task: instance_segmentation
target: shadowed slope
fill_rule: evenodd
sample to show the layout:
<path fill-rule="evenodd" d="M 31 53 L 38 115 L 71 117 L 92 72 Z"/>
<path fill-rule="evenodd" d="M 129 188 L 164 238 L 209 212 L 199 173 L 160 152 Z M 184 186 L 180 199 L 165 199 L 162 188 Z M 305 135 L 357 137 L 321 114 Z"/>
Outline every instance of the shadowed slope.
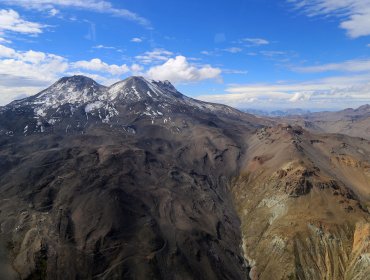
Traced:
<path fill-rule="evenodd" d="M 259 126 L 255 118 L 225 106 L 193 100 L 179 93 L 167 82 L 148 81 L 140 77 L 133 77 L 106 89 L 83 77 L 64 78 L 37 96 L 15 102 L 3 108 L 0 117 L 3 134 L 0 138 L 0 193 L 2 200 L 0 207 L 1 238 L 9 245 L 10 262 L 22 279 L 77 279 L 248 279 L 248 267 L 243 258 L 241 248 L 240 223 L 232 204 L 232 199 L 227 189 L 229 182 L 236 175 L 246 147 L 244 139 Z M 71 98 L 77 94 L 80 98 Z"/>

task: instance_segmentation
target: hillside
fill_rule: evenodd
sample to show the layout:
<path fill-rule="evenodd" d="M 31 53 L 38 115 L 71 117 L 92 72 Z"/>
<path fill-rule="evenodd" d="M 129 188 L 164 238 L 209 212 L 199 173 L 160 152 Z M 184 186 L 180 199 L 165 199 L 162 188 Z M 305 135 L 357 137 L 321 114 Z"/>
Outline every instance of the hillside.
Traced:
<path fill-rule="evenodd" d="M 84 76 L 65 77 L 38 94 L 0 107 L 0 263 L 0 278 L 9 279 L 293 279 L 366 279 L 370 265 L 370 143 L 368 139 L 338 134 L 312 132 L 295 125 L 277 124 L 276 120 L 255 117 L 227 106 L 199 101 L 183 95 L 168 81 L 154 81 L 132 76 L 107 88 Z M 355 111 L 360 116 L 366 113 Z"/>

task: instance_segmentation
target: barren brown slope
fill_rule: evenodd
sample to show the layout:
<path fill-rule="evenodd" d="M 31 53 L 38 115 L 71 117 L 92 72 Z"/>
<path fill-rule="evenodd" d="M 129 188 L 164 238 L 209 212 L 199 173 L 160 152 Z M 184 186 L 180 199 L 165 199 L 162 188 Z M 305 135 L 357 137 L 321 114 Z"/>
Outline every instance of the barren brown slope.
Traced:
<path fill-rule="evenodd" d="M 251 279 L 367 279 L 370 272 L 370 218 L 369 214 L 370 200 L 370 145 L 368 140 L 332 135 L 314 135 L 298 127 L 280 125 L 276 127 L 262 129 L 250 139 L 245 167 L 236 182 L 233 191 L 238 212 L 242 221 L 242 230 L 245 255 L 252 265 Z"/>
<path fill-rule="evenodd" d="M 115 85 L 111 88 L 115 98 L 112 102 L 90 100 L 96 93 L 96 98 L 104 97 L 104 89 L 85 77 L 74 77 L 63 79 L 36 97 L 16 102 L 2 109 L 0 113 L 0 248 L 0 267 L 13 268 L 6 276 L 18 275 L 22 279 L 248 279 L 249 268 L 243 257 L 241 246 L 240 221 L 233 206 L 232 197 L 227 188 L 230 182 L 238 173 L 246 148 L 245 141 L 259 125 L 256 118 L 225 106 L 192 100 L 181 95 L 168 83 L 151 82 L 139 77 L 134 77 Z M 86 93 L 78 102 L 71 104 L 75 95 Z M 38 98 L 43 98 L 45 102 L 38 102 Z"/>

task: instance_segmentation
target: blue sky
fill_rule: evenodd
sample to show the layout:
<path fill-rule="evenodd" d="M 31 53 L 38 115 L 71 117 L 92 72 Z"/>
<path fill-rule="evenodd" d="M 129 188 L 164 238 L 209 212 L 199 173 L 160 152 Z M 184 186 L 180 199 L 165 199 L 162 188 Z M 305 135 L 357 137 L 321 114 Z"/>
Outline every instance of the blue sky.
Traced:
<path fill-rule="evenodd" d="M 91 77 L 103 84 L 108 85 L 132 75 L 141 75 L 153 79 L 169 79 L 183 94 L 209 101 L 223 103 L 242 108 L 272 109 L 295 108 L 304 108 L 316 110 L 355 107 L 370 102 L 370 0 L 310 0 L 280 0 L 178 1 L 160 0 L 111 1 L 95 0 L 0 0 L 0 106 L 12 100 L 36 93 L 64 75 L 83 74 Z"/>

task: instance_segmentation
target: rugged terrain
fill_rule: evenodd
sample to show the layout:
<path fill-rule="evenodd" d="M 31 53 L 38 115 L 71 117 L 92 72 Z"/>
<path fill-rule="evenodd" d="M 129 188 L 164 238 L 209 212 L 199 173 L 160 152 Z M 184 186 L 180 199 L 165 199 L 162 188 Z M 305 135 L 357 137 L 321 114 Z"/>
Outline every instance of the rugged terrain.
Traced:
<path fill-rule="evenodd" d="M 370 139 L 370 105 L 364 105 L 356 109 L 349 108 L 338 112 L 321 112 L 304 114 L 299 116 L 295 115 L 280 118 L 278 122 L 288 122 L 292 124 L 299 125 L 310 131 L 318 133 L 337 133 L 346 134 L 352 136 Z"/>
<path fill-rule="evenodd" d="M 10 268 L 23 279 L 228 279 L 248 278 L 248 265 L 244 260 L 241 247 L 240 223 L 232 204 L 231 194 L 227 190 L 228 184 L 236 174 L 245 151 L 245 140 L 260 124 L 254 116 L 243 114 L 229 107 L 197 101 L 184 96 L 175 90 L 171 84 L 146 80 L 140 77 L 133 77 L 105 89 L 86 77 L 76 76 L 62 79 L 48 89 L 33 97 L 14 102 L 1 109 L 0 121 L 2 134 L 0 142 L 0 196 L 2 201 L 0 207 L 1 238 L 10 256 L 7 260 L 2 258 L 2 266 Z"/>
<path fill-rule="evenodd" d="M 242 221 L 243 244 L 246 257 L 252 266 L 251 279 L 367 279 L 370 272 L 370 153 L 370 140 L 339 135 L 315 135 L 298 127 L 287 125 L 279 125 L 271 128 L 261 128 L 249 141 L 248 156 L 244 167 L 233 188 L 236 206 Z"/>
<path fill-rule="evenodd" d="M 32 97 L 12 102 L 0 110 L 0 279 L 250 279 L 366 279 L 370 265 L 370 161 L 370 144 L 368 139 L 336 134 L 310 132 L 299 126 L 284 124 L 243 113 L 226 106 L 198 101 L 182 95 L 169 82 L 149 81 L 141 77 L 132 77 L 106 88 L 83 75 L 63 78 L 47 89 Z"/>

